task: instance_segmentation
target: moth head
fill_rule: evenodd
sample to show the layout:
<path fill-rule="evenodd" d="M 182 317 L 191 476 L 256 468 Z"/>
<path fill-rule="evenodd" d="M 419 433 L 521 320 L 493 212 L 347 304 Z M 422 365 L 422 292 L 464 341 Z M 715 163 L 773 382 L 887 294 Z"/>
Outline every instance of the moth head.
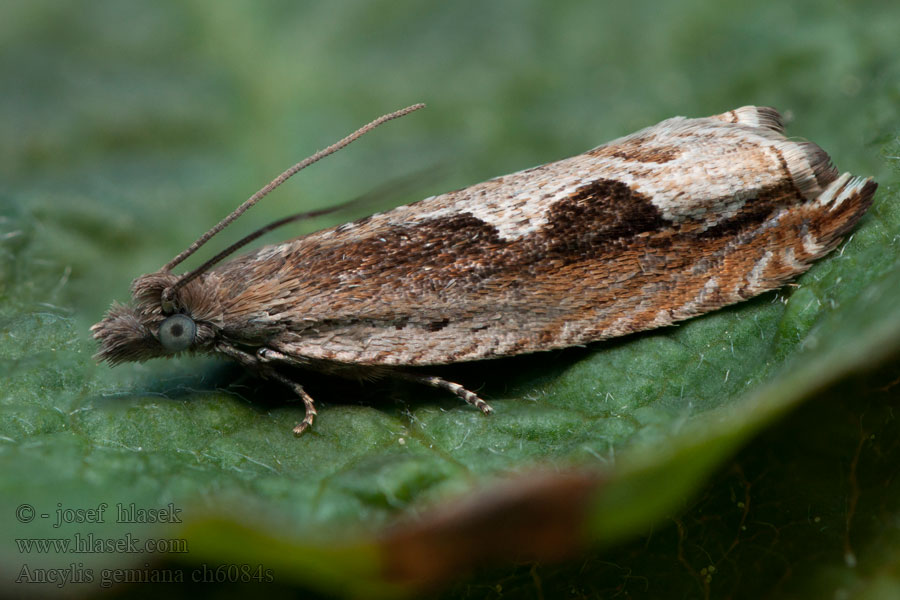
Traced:
<path fill-rule="evenodd" d="M 378 118 L 332 145 L 295 164 L 258 191 L 231 213 L 155 273 L 139 277 L 132 285 L 132 305 L 113 304 L 104 319 L 90 328 L 100 347 L 94 358 L 113 364 L 173 355 L 183 351 L 210 351 L 223 322 L 223 314 L 216 299 L 217 277 L 210 269 L 230 254 L 269 231 L 287 223 L 332 212 L 342 206 L 302 213 L 281 219 L 246 236 L 190 272 L 179 276 L 171 273 L 173 269 L 260 200 L 299 171 L 346 146 L 381 124 L 422 108 L 425 104 L 416 104 Z"/>
<path fill-rule="evenodd" d="M 152 358 L 172 356 L 185 351 L 202 351 L 210 349 L 216 334 L 215 304 L 211 295 L 207 277 L 201 277 L 180 289 L 170 306 L 164 306 L 162 299 L 163 292 L 177 280 L 177 276 L 162 272 L 141 276 L 132 284 L 132 303 L 127 305 L 118 303 L 112 305 L 104 319 L 91 328 L 94 338 L 100 344 L 95 358 L 113 365 L 123 362 L 143 361 Z"/>

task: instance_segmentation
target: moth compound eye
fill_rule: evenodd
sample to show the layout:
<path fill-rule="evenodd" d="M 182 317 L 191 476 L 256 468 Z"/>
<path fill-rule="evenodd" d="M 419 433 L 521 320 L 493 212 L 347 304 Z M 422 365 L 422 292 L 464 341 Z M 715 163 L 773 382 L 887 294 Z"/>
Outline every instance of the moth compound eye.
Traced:
<path fill-rule="evenodd" d="M 191 346 L 194 340 L 197 328 L 195 322 L 189 317 L 183 314 L 175 314 L 165 319 L 160 326 L 158 334 L 159 339 L 164 348 L 171 352 L 177 352 L 186 349 Z"/>

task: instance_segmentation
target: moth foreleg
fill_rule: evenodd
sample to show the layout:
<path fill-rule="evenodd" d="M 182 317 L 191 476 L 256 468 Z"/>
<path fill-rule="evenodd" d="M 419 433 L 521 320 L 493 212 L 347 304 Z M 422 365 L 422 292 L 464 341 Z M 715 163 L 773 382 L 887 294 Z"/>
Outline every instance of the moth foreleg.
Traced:
<path fill-rule="evenodd" d="M 493 410 L 487 403 L 476 394 L 459 384 L 434 376 L 430 376 L 407 373 L 394 373 L 393 376 L 448 391 L 453 394 L 462 399 L 469 404 L 479 409 L 483 414 L 488 415 L 492 414 Z"/>
<path fill-rule="evenodd" d="M 256 356 L 260 361 L 265 362 L 279 361 L 288 363 L 293 361 L 287 355 L 267 347 L 261 347 L 256 351 Z"/>
<path fill-rule="evenodd" d="M 276 380 L 292 389 L 303 402 L 305 407 L 305 415 L 303 420 L 292 429 L 295 434 L 299 435 L 311 427 L 317 414 L 313 399 L 300 384 L 281 374 L 271 366 L 264 363 L 286 357 L 276 351 L 265 348 L 261 349 L 254 354 L 247 353 L 227 344 L 220 344 L 216 348 L 224 354 L 236 360 L 240 363 L 254 370 L 264 378 L 271 378 Z"/>
<path fill-rule="evenodd" d="M 273 369 L 265 374 L 289 387 L 298 395 L 305 405 L 305 416 L 303 420 L 292 429 L 296 435 L 300 435 L 305 431 L 312 426 L 314 420 L 317 414 L 313 398 L 306 392 L 302 386 L 289 378 L 282 375 Z"/>

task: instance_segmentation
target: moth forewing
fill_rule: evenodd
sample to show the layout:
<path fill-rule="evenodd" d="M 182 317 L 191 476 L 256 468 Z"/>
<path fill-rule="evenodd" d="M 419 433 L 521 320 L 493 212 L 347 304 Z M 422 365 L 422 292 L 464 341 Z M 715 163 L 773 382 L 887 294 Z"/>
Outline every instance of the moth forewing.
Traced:
<path fill-rule="evenodd" d="M 188 250 L 159 272 L 135 280 L 132 307 L 115 306 L 92 330 L 100 343 L 99 357 L 113 364 L 188 350 L 223 354 L 262 375 L 285 383 L 306 403 L 306 417 L 294 430 L 299 434 L 311 425 L 316 413 L 313 400 L 285 369 L 300 367 L 350 377 L 394 376 L 445 389 L 489 414 L 492 410 L 480 397 L 456 383 L 414 372 L 410 368 L 493 358 L 578 345 L 666 325 L 728 305 L 781 286 L 833 249 L 867 210 L 877 185 L 871 180 L 838 174 L 826 153 L 815 144 L 786 139 L 780 115 L 772 108 L 745 107 L 707 118 L 673 118 L 577 156 L 505 176 L 251 252 L 213 267 L 221 255 L 191 273 L 177 277 L 168 271 Z M 237 210 L 243 210 L 273 188 L 274 181 Z M 192 252 L 213 235 L 208 233 L 188 249 Z"/>

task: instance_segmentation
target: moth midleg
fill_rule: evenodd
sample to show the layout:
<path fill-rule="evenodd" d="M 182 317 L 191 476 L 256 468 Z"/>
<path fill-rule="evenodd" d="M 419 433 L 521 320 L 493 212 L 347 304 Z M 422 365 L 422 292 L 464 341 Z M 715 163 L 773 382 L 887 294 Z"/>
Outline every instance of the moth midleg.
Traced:
<path fill-rule="evenodd" d="M 490 415 L 494 410 L 482 399 L 478 395 L 459 384 L 434 376 L 430 376 L 399 372 L 397 373 L 392 373 L 392 376 L 448 391 L 479 409 L 484 415 Z"/>

